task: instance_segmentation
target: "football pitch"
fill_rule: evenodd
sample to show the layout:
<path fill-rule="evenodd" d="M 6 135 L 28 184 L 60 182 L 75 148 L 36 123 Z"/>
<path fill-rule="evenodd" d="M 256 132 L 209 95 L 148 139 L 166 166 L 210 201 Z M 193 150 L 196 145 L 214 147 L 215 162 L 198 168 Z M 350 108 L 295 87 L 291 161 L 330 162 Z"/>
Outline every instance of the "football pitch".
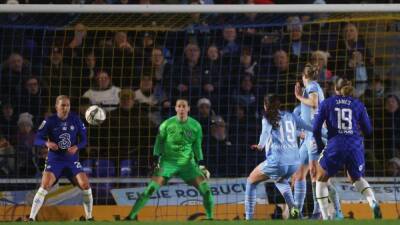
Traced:
<path fill-rule="evenodd" d="M 165 222 L 159 221 L 155 222 L 147 221 L 149 222 L 129 221 L 95 221 L 87 222 L 81 221 L 49 222 L 31 222 L 32 225 L 36 223 L 41 224 L 76 225 L 84 224 L 87 225 L 89 224 L 98 225 L 126 225 L 130 224 L 139 225 L 182 225 L 186 224 L 191 225 L 251 225 L 310 225 L 322 225 L 333 225 L 337 224 L 350 225 L 392 225 L 399 224 L 400 222 L 399 220 L 354 220 L 332 221 L 306 220 L 270 220 L 248 221 L 240 220 L 242 221 L 187 221 Z M 21 224 L 21 222 L 6 222 L 0 224 Z"/>

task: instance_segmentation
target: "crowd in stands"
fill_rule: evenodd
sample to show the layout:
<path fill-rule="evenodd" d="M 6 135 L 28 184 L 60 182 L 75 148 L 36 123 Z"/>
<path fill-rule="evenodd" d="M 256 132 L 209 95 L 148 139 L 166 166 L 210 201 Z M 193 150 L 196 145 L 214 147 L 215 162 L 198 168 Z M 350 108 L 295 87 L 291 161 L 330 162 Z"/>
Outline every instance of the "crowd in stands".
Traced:
<path fill-rule="evenodd" d="M 62 93 L 71 96 L 73 110 L 80 113 L 83 120 L 85 111 L 92 104 L 101 105 L 107 112 L 107 120 L 99 126 L 88 126 L 89 145 L 81 154 L 81 161 L 89 175 L 99 177 L 118 176 L 147 177 L 151 161 L 152 148 L 159 124 L 174 113 L 174 103 L 177 98 L 184 97 L 190 101 L 191 115 L 201 123 L 204 135 L 203 149 L 207 165 L 214 177 L 231 177 L 246 176 L 256 164 L 265 158 L 263 154 L 249 150 L 250 145 L 258 142 L 263 111 L 262 99 L 266 93 L 278 93 L 285 103 L 286 109 L 292 111 L 297 104 L 294 92 L 295 83 L 300 80 L 303 66 L 308 62 L 318 65 L 319 72 L 316 78 L 324 89 L 326 97 L 334 94 L 332 84 L 337 77 L 344 77 L 352 80 L 356 88 L 355 95 L 365 101 L 374 125 L 374 135 L 366 140 L 367 168 L 368 175 L 391 175 L 398 162 L 400 143 L 400 114 L 399 87 L 389 84 L 397 81 L 394 74 L 378 74 L 377 66 L 380 62 L 369 48 L 369 44 L 360 33 L 358 24 L 351 23 L 321 24 L 309 23 L 299 16 L 290 16 L 283 25 L 259 29 L 254 28 L 244 29 L 231 25 L 194 34 L 189 31 L 150 32 L 142 31 L 125 31 L 107 32 L 90 30 L 83 24 L 77 23 L 71 32 L 41 32 L 4 28 L 9 33 L 0 39 L 1 52 L 0 83 L 1 110 L 0 117 L 0 177 L 30 177 L 39 175 L 47 150 L 33 147 L 33 140 L 42 120 L 54 110 L 54 98 Z M 383 162 L 392 162 L 387 168 Z"/>

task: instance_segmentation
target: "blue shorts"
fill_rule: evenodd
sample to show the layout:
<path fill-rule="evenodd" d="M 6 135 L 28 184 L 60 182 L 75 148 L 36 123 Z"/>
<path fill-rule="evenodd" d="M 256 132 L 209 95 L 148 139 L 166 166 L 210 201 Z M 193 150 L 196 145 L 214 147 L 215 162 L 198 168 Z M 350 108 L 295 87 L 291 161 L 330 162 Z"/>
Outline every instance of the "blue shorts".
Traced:
<path fill-rule="evenodd" d="M 74 161 L 76 162 L 70 161 L 46 161 L 46 163 L 44 171 L 53 173 L 56 179 L 56 184 L 60 177 L 64 176 L 70 180 L 71 181 L 73 181 L 73 178 L 78 174 L 82 172 L 84 172 L 82 167 L 79 161 Z"/>
<path fill-rule="evenodd" d="M 309 164 L 310 161 L 315 161 L 319 159 L 320 155 L 318 152 L 318 150 L 315 141 L 311 132 L 306 132 L 306 136 L 304 140 L 302 142 L 299 150 L 300 154 L 300 161 L 302 165 L 306 165 Z"/>
<path fill-rule="evenodd" d="M 261 163 L 261 170 L 263 173 L 264 174 L 273 180 L 276 181 L 280 179 L 289 179 L 298 169 L 300 165 L 282 165 L 280 166 L 276 164 L 269 164 L 266 159 L 265 161 Z"/>
<path fill-rule="evenodd" d="M 337 172 L 345 166 L 346 169 L 352 179 L 356 180 L 364 176 L 365 168 L 364 148 L 363 144 L 363 140 L 359 138 L 344 138 L 341 137 L 337 138 L 333 138 L 329 140 L 328 144 L 322 153 L 319 162 L 321 166 L 325 171 L 329 177 L 335 176 Z"/>

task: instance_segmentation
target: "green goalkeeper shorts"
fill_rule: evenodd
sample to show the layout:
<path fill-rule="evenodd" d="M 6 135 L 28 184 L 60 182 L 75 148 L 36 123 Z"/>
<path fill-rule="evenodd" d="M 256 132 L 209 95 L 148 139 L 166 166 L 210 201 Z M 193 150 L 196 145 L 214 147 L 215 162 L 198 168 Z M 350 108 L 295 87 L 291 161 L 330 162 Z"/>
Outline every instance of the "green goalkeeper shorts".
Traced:
<path fill-rule="evenodd" d="M 153 174 L 156 176 L 160 176 L 166 178 L 167 180 L 174 176 L 178 176 L 179 177 L 187 183 L 192 181 L 196 179 L 198 177 L 203 175 L 197 164 L 190 162 L 184 165 L 178 165 L 177 166 L 175 162 L 170 162 L 161 160 L 160 163 L 160 169 Z"/>

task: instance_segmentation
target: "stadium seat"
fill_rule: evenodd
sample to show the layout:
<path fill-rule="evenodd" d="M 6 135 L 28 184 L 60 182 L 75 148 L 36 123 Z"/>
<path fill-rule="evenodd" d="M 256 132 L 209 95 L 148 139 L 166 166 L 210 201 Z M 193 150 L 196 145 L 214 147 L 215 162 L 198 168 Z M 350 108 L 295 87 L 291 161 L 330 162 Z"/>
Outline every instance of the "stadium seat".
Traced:
<path fill-rule="evenodd" d="M 132 175 L 131 169 L 133 164 L 133 161 L 129 159 L 123 159 L 125 160 L 121 160 L 120 165 L 120 176 L 123 177 L 128 177 Z"/>
<path fill-rule="evenodd" d="M 113 161 L 102 159 L 100 159 L 96 161 L 96 176 L 99 177 L 112 177 L 116 175 L 115 170 L 115 164 Z"/>

